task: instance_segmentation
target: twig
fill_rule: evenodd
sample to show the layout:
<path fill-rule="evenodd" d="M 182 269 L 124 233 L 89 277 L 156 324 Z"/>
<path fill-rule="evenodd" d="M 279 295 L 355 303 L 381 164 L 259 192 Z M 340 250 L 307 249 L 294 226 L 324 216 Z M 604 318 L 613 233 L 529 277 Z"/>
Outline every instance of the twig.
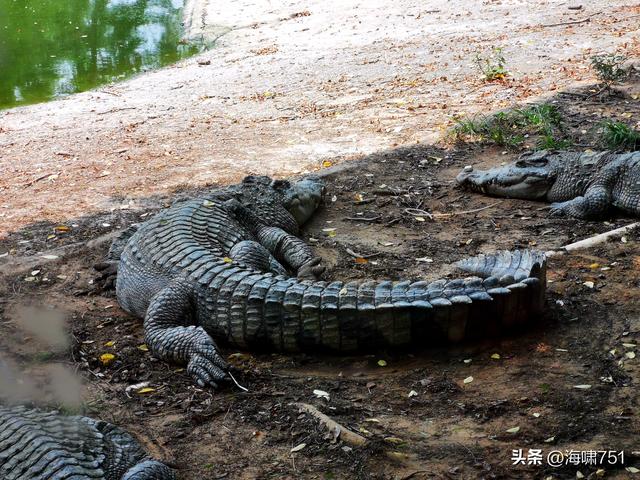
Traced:
<path fill-rule="evenodd" d="M 417 208 L 405 208 L 404 211 L 406 213 L 413 216 L 423 216 L 429 218 L 430 220 L 433 219 L 433 215 L 430 213 L 424 210 Z"/>
<path fill-rule="evenodd" d="M 294 403 L 299 409 L 317 418 L 320 422 L 323 425 L 337 437 L 347 444 L 354 446 L 362 446 L 367 443 L 367 439 L 357 433 L 353 432 L 321 412 L 312 405 L 304 403 Z"/>
<path fill-rule="evenodd" d="M 567 92 L 561 92 L 558 94 L 562 95 L 573 96 L 577 96 L 583 98 L 588 98 L 591 96 L 589 95 L 577 92 L 571 92 L 565 91 Z"/>
<path fill-rule="evenodd" d="M 36 178 L 36 179 L 30 181 L 22 184 L 21 186 L 26 187 L 30 186 L 36 183 L 49 177 L 55 176 L 56 175 L 60 175 L 60 171 L 53 173 L 48 173 Z"/>
<path fill-rule="evenodd" d="M 593 17 L 602 13 L 603 12 L 599 11 L 583 19 L 575 21 L 563 22 L 551 24 L 544 24 L 540 26 L 543 27 L 551 27 L 567 25 L 572 25 L 584 23 L 588 22 Z"/>
<path fill-rule="evenodd" d="M 460 215 L 470 214 L 475 213 L 494 207 L 501 202 L 496 202 L 495 203 L 479 208 L 470 210 L 448 213 L 439 213 L 431 214 L 435 218 L 442 218 Z"/>
<path fill-rule="evenodd" d="M 345 248 L 347 253 L 355 258 L 370 258 L 381 255 L 379 254 L 381 253 L 375 253 L 366 255 L 360 254 L 354 251 L 349 248 Z"/>
<path fill-rule="evenodd" d="M 623 227 L 622 227 L 603 233 L 594 236 L 586 239 L 563 246 L 556 250 L 545 252 L 547 256 L 557 255 L 559 253 L 563 253 L 591 247 L 604 242 L 611 238 L 625 233 L 636 228 L 640 227 L 640 222 L 636 222 Z"/>
<path fill-rule="evenodd" d="M 372 191 L 373 194 L 378 195 L 385 196 L 383 195 L 397 196 L 409 193 L 409 190 L 397 190 L 389 188 L 390 189 L 376 189 Z"/>
<path fill-rule="evenodd" d="M 124 107 L 122 108 L 118 108 L 105 111 L 97 112 L 96 111 L 96 115 L 103 115 L 107 114 L 112 113 L 129 110 L 134 110 L 137 108 L 135 107 Z"/>
<path fill-rule="evenodd" d="M 380 219 L 381 218 L 378 214 L 378 216 L 370 217 L 345 217 L 345 220 L 355 221 L 366 222 L 373 222 Z"/>

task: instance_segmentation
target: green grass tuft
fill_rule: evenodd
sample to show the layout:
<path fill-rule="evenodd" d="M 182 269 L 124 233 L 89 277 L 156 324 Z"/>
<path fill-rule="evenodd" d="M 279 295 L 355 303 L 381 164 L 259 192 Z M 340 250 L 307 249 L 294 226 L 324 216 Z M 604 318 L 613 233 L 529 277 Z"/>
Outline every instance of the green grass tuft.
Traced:
<path fill-rule="evenodd" d="M 474 118 L 457 119 L 456 124 L 450 133 L 453 140 L 476 141 L 494 144 L 511 148 L 518 148 L 524 143 L 527 135 L 537 135 L 541 137 L 536 144 L 536 149 L 559 149 L 566 148 L 572 144 L 568 139 L 563 138 L 564 132 L 562 115 L 554 105 L 546 104 L 539 104 L 503 112 L 499 112 L 490 116 L 478 116 Z"/>
<path fill-rule="evenodd" d="M 606 148 L 613 150 L 627 150 L 632 151 L 640 148 L 640 132 L 621 122 L 607 121 L 602 123 L 601 136 L 601 141 Z"/>

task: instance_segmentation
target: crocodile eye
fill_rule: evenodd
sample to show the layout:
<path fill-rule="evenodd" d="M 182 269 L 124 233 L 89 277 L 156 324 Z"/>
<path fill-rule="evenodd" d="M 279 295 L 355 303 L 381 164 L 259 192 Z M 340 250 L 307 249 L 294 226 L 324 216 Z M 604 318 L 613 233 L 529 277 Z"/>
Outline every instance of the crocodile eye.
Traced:
<path fill-rule="evenodd" d="M 548 159 L 544 158 L 537 158 L 533 159 L 529 159 L 528 162 L 533 166 L 538 166 L 538 167 L 547 165 L 548 163 Z"/>

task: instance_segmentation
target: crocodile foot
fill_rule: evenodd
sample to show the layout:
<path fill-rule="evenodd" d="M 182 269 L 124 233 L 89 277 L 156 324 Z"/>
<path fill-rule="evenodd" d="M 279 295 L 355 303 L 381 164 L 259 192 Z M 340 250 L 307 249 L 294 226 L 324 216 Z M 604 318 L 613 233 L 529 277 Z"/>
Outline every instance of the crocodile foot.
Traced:
<path fill-rule="evenodd" d="M 214 389 L 218 387 L 218 382 L 222 381 L 228 378 L 229 366 L 226 361 L 222 358 L 218 352 L 218 348 L 210 337 L 205 334 L 201 340 L 191 348 L 187 371 L 194 379 L 198 385 L 202 387 L 209 386 L 213 387 Z"/>
<path fill-rule="evenodd" d="M 314 257 L 298 269 L 297 276 L 298 280 L 311 280 L 313 281 L 320 280 L 326 269 L 327 266 L 321 265 L 322 257 Z"/>
<path fill-rule="evenodd" d="M 117 275 L 119 261 L 106 261 L 94 265 L 93 268 L 100 273 L 94 278 L 94 283 L 95 287 L 98 292 L 103 292 L 115 289 L 115 284 Z"/>
<path fill-rule="evenodd" d="M 569 206 L 572 203 L 569 201 L 567 202 L 556 202 L 551 204 L 550 209 L 550 215 L 558 217 L 565 216 L 567 215 L 567 210 Z"/>

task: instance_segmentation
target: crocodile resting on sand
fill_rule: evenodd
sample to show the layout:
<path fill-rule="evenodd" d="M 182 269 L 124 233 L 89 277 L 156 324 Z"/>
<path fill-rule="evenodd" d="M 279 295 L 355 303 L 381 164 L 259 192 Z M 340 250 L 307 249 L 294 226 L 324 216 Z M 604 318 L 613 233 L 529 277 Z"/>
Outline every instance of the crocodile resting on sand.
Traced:
<path fill-rule="evenodd" d="M 613 207 L 640 217 L 640 152 L 617 154 L 606 152 L 560 152 L 541 151 L 522 155 L 516 162 L 503 166 L 484 171 L 475 170 L 469 165 L 457 177 L 457 182 L 461 187 L 491 195 L 524 199 L 552 201 L 551 213 L 555 215 L 566 215 L 583 219 L 600 218 L 607 214 Z"/>
<path fill-rule="evenodd" d="M 459 268 L 475 276 L 461 279 L 428 281 L 339 281 L 325 282 L 318 280 L 324 269 L 309 246 L 296 236 L 321 202 L 325 190 L 320 180 L 311 177 L 294 183 L 262 177 L 247 177 L 241 184 L 211 192 L 208 196 L 174 205 L 141 225 L 126 242 L 121 237 L 112 247 L 111 258 L 119 258 L 116 286 L 117 300 L 125 310 L 144 319 L 145 339 L 153 354 L 165 360 L 186 364 L 188 373 L 201 385 L 214 385 L 228 375 L 228 366 L 219 353 L 214 339 L 242 348 L 294 351 L 324 350 L 346 352 L 459 340 L 489 335 L 540 317 L 544 304 L 546 265 L 543 253 L 528 250 L 482 255 L 457 262 Z"/>
<path fill-rule="evenodd" d="M 89 479 L 112 480 L 176 480 L 173 471 L 165 465 L 149 458 L 140 445 L 128 433 L 109 423 L 80 416 L 68 416 L 22 407 L 0 407 L 0 478 L 4 480 L 85 480 Z"/>

